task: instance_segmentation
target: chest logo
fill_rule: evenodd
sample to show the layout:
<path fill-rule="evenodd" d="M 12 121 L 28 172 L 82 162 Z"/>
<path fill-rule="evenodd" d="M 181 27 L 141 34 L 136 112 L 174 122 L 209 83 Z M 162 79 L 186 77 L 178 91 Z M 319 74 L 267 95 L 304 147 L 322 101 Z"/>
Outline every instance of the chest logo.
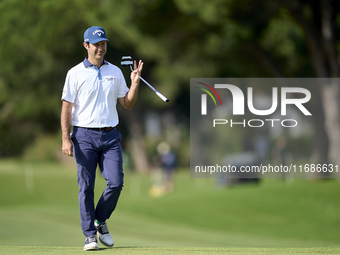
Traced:
<path fill-rule="evenodd" d="M 107 76 L 109 77 L 105 77 L 107 81 L 114 81 L 115 77 L 111 76 Z"/>

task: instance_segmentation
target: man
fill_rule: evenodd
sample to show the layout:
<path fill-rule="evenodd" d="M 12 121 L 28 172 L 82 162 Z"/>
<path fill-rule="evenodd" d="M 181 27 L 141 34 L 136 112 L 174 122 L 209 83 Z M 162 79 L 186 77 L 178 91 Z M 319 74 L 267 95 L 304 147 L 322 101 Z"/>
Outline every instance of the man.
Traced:
<path fill-rule="evenodd" d="M 117 101 L 126 109 L 132 109 L 137 98 L 139 84 L 143 63 L 139 60 L 138 69 L 134 60 L 134 70 L 131 74 L 131 85 L 129 89 L 119 68 L 104 60 L 107 49 L 107 40 L 105 30 L 100 27 L 90 27 L 85 31 L 83 45 L 87 51 L 87 57 L 80 63 L 68 71 L 62 94 L 61 127 L 62 131 L 62 150 L 64 154 L 75 157 L 77 165 L 79 193 L 79 204 L 82 230 L 86 238 L 84 250 L 98 250 L 96 233 L 101 243 L 108 247 L 112 247 L 114 243 L 106 225 L 106 221 L 115 209 L 123 184 L 122 156 L 120 142 L 122 136 L 116 128 L 118 121 L 118 116 L 116 107 Z M 95 177 L 97 165 L 99 165 L 101 173 L 107 181 L 107 185 L 95 208 L 94 203 L 94 191 Z M 70 127 L 74 127 L 70 136 Z"/>

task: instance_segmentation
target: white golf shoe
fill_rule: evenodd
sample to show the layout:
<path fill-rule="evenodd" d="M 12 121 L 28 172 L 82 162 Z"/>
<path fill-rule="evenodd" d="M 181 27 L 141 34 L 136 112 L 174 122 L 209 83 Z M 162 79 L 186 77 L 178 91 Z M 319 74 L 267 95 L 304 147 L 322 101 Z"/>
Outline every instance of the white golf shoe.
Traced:
<path fill-rule="evenodd" d="M 108 230 L 106 222 L 98 222 L 96 219 L 95 221 L 95 226 L 97 229 L 98 236 L 101 243 L 106 246 L 108 247 L 112 247 L 114 244 L 112 237 Z"/>
<path fill-rule="evenodd" d="M 85 242 L 85 246 L 84 246 L 83 250 L 87 251 L 88 250 L 98 250 L 98 246 L 97 239 L 96 235 L 92 235 L 92 236 L 86 238 Z"/>

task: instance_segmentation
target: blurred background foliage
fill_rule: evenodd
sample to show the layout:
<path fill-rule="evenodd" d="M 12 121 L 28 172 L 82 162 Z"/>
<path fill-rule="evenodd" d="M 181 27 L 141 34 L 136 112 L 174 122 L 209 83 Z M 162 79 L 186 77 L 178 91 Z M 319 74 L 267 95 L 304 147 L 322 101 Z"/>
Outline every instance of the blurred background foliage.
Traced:
<path fill-rule="evenodd" d="M 196 77 L 339 77 L 340 19 L 340 3 L 334 0 L 289 0 L 285 1 L 247 0 L 130 0 L 126 1 L 108 0 L 85 1 L 81 0 L 1 0 L 0 5 L 0 55 L 3 62 L 0 72 L 0 157 L 21 157 L 40 160 L 60 160 L 61 141 L 54 137 L 60 137 L 60 126 L 61 94 L 67 70 L 82 61 L 87 54 L 82 45 L 84 31 L 94 24 L 105 28 L 110 41 L 106 59 L 119 67 L 121 56 L 128 55 L 145 62 L 143 77 L 171 100 L 166 105 L 145 86 L 141 86 L 137 103 L 132 111 L 126 111 L 119 107 L 121 121 L 119 129 L 123 134 L 123 147 L 131 159 L 131 166 L 138 171 L 144 171 L 151 166 L 156 145 L 164 139 L 169 143 L 178 156 L 179 165 L 187 167 L 189 163 L 189 106 L 190 78 Z M 291 149 L 298 145 L 307 150 L 306 154 L 316 162 L 324 163 L 330 160 L 339 163 L 336 155 L 340 150 L 339 90 L 338 85 L 311 86 L 313 106 L 313 136 L 289 139 Z M 235 147 L 239 144 L 237 138 L 227 133 Z M 122 69 L 128 82 L 129 70 Z M 336 111 L 329 110 L 335 106 Z"/>

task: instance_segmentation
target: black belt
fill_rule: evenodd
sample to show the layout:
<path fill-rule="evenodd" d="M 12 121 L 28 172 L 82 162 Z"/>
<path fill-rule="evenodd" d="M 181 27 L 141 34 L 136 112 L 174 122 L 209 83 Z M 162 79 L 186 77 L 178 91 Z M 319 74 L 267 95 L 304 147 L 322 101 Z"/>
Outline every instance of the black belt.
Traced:
<path fill-rule="evenodd" d="M 92 130 L 101 132 L 105 132 L 110 131 L 116 127 L 104 127 L 102 128 L 87 128 L 85 129 Z"/>

